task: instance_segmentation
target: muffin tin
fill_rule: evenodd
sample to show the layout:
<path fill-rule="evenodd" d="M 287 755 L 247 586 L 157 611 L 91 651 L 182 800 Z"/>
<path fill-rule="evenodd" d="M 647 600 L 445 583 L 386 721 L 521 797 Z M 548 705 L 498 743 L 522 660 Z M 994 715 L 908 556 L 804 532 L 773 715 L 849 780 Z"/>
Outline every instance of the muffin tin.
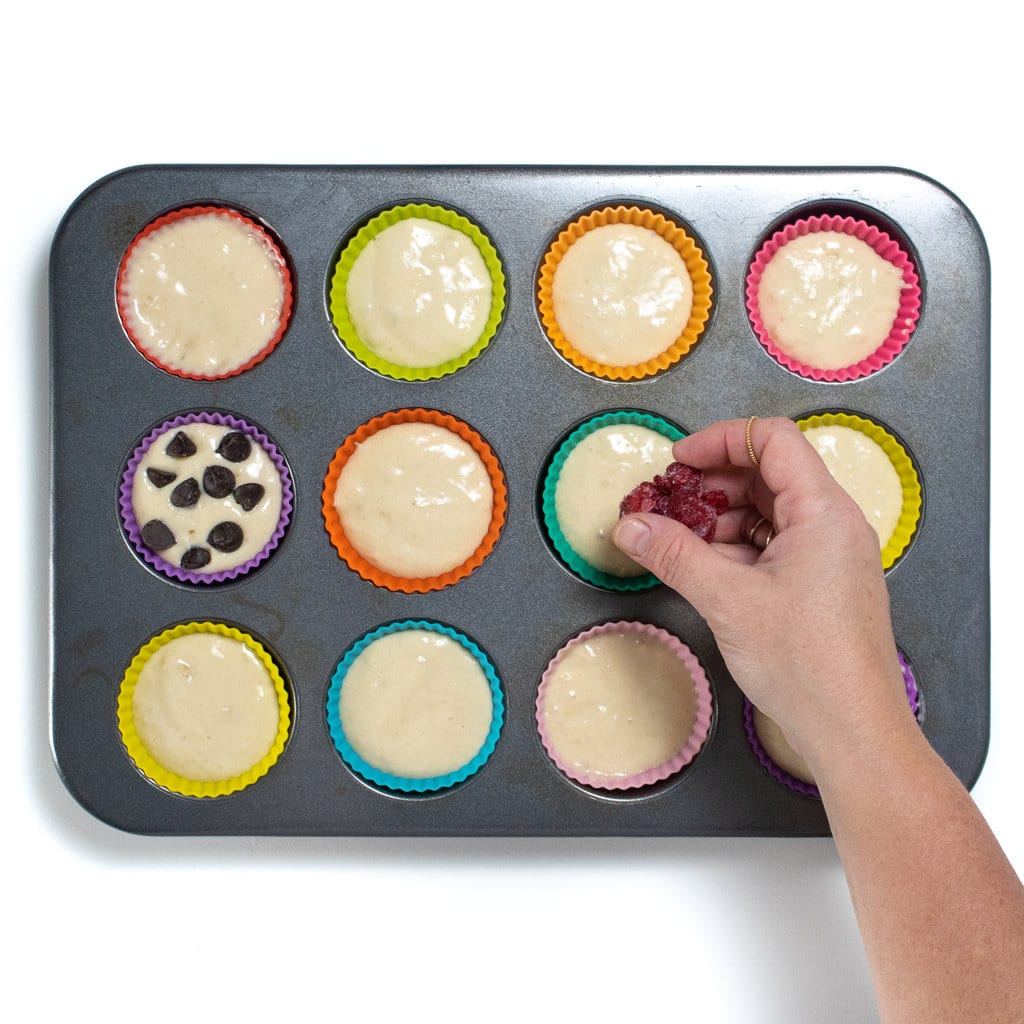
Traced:
<path fill-rule="evenodd" d="M 984 763 L 989 724 L 988 453 L 989 445 L 989 268 L 984 240 L 970 212 L 942 186 L 917 173 L 895 169 L 706 168 L 153 166 L 124 169 L 94 184 L 71 207 L 57 232 L 50 264 L 52 457 L 52 745 L 64 783 L 85 809 L 117 828 L 147 834 L 404 835 L 826 835 L 829 827 L 821 803 L 780 786 L 760 765 L 745 737 L 743 702 L 706 626 L 689 605 L 665 587 L 618 593 L 587 584 L 565 567 L 545 537 L 539 504 L 545 469 L 559 443 L 575 426 L 600 413 L 630 409 L 664 418 L 689 432 L 722 418 L 844 411 L 874 419 L 901 440 L 916 465 L 924 491 L 923 514 L 912 543 L 888 575 L 896 639 L 910 661 L 928 708 L 921 727 L 939 753 L 968 786 Z M 494 550 L 467 579 L 430 593 L 391 592 L 363 579 L 338 556 L 325 529 L 320 497 L 331 458 L 347 436 L 372 417 L 403 408 L 435 409 L 470 424 L 494 449 L 509 487 L 507 519 Z M 358 362 L 339 341 L 327 308 L 333 268 L 344 241 L 381 210 L 409 202 L 435 203 L 467 216 L 493 242 L 504 268 L 508 296 L 494 340 L 472 363 L 441 379 L 405 382 L 384 377 Z M 237 376 L 217 381 L 187 380 L 161 371 L 133 349 L 118 319 L 114 288 L 120 259 L 139 230 L 165 212 L 194 205 L 228 206 L 256 218 L 280 241 L 295 286 L 288 330 L 268 358 Z M 257 637 L 281 666 L 295 709 L 287 747 L 265 777 L 240 792 L 212 799 L 173 794 L 148 781 L 130 761 L 117 729 L 117 690 L 136 650 L 166 628 L 189 621 L 220 621 Z M 331 741 L 324 708 L 335 667 L 356 639 L 403 618 L 433 620 L 473 638 L 496 669 L 507 704 L 500 737 L 480 772 L 442 792 L 421 795 L 387 792 L 352 773 Z M 646 380 L 613 382 L 585 374 L 561 357 L 544 332 L 535 295 L 545 251 L 567 224 L 594 209 L 620 203 L 662 212 L 696 238 L 712 271 L 712 311 L 701 338 L 677 364 Z M 715 701 L 709 739 L 691 764 L 667 781 L 626 793 L 599 793 L 568 780 L 545 754 L 533 719 L 537 688 L 550 657 L 571 637 L 592 625 L 626 619 L 662 626 L 690 647 L 707 672 Z M 121 475 L 139 437 L 155 423 L 195 410 L 213 410 L 260 424 L 277 442 L 293 474 L 294 508 L 287 533 L 269 559 L 239 579 L 203 587 L 154 573 L 131 549 L 116 506 Z M 884 369 L 859 380 L 832 384 L 799 377 L 774 361 L 757 340 L 744 304 L 747 269 L 760 246 L 785 221 L 826 212 L 877 223 L 911 255 L 923 286 L 920 320 L 907 347 Z"/>

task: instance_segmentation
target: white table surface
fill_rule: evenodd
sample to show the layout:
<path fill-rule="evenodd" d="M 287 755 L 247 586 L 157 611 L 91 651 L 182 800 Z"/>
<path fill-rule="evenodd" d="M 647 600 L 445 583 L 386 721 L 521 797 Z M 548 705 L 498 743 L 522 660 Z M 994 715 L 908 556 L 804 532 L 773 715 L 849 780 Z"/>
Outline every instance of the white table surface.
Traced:
<path fill-rule="evenodd" d="M 721 14 L 696 14 L 684 3 L 513 4 L 503 10 L 456 0 L 444 5 L 254 5 L 235 3 L 126 4 L 119 1 L 63 9 L 23 4 L 19 27 L 9 22 L 0 74 L 4 100 L 4 278 L 13 285 L 0 312 L 7 470 L 2 514 L 8 597 L 3 743 L 2 920 L 8 943 L 0 971 L 5 1004 L 34 1000 L 39 1020 L 99 1012 L 146 1021 L 346 1017 L 390 1022 L 440 1008 L 446 1020 L 685 1020 L 725 1022 L 866 1022 L 876 1018 L 867 968 L 838 859 L 830 840 L 552 840 L 160 839 L 124 835 L 89 817 L 62 788 L 49 753 L 47 713 L 47 265 L 49 245 L 63 212 L 84 188 L 108 172 L 135 163 L 459 163 L 893 165 L 923 171 L 954 191 L 976 215 L 989 243 L 993 266 L 992 709 L 990 756 L 973 794 L 1019 873 L 1024 870 L 1019 727 L 1024 705 L 1015 641 L 1022 564 L 1017 489 L 1023 429 L 1017 392 L 1021 370 L 1020 283 L 1013 280 L 1022 228 L 1019 156 L 1020 57 L 1005 15 L 982 1 L 949 22 L 931 5 L 881 3 L 721 5 Z"/>

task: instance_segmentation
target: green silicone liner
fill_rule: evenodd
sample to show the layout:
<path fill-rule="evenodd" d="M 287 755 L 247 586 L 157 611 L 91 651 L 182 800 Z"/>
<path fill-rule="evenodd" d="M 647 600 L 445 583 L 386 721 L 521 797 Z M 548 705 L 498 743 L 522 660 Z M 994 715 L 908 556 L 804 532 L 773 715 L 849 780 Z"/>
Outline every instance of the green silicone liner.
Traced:
<path fill-rule="evenodd" d="M 383 788 L 404 793 L 421 794 L 449 788 L 476 774 L 489 759 L 497 744 L 504 719 L 504 699 L 499 678 L 493 665 L 483 651 L 464 634 L 436 622 L 424 620 L 401 620 L 381 626 L 364 635 L 349 648 L 335 669 L 327 695 L 326 714 L 329 732 L 342 760 L 357 774 L 368 781 Z M 463 646 L 480 664 L 490 687 L 492 699 L 492 716 L 490 729 L 479 751 L 470 761 L 447 775 L 425 778 L 406 778 L 384 772 L 363 759 L 353 748 L 345 735 L 339 712 L 339 702 L 344 679 L 355 660 L 376 640 L 386 635 L 407 630 L 426 630 L 450 637 Z"/>
<path fill-rule="evenodd" d="M 614 576 L 595 567 L 583 559 L 570 545 L 560 528 L 555 508 L 555 493 L 560 473 L 570 453 L 581 440 L 605 426 L 621 424 L 632 424 L 647 427 L 667 437 L 674 442 L 686 436 L 684 432 L 664 419 L 650 414 L 625 410 L 620 410 L 598 415 L 586 421 L 575 429 L 557 449 L 546 472 L 542 492 L 542 518 L 549 537 L 561 559 L 572 572 L 587 582 L 604 589 L 620 592 L 635 592 L 653 588 L 661 581 L 651 573 L 630 577 Z"/>
<path fill-rule="evenodd" d="M 404 381 L 425 381 L 447 376 L 466 366 L 480 355 L 493 339 L 503 316 L 506 296 L 505 275 L 497 252 L 487 236 L 474 224 L 462 215 L 443 207 L 424 203 L 411 203 L 391 208 L 375 216 L 362 227 L 344 247 L 335 267 L 329 294 L 329 309 L 333 324 L 343 344 L 360 363 L 385 376 Z M 469 237 L 477 247 L 491 276 L 492 294 L 490 314 L 479 337 L 472 346 L 454 358 L 434 367 L 407 367 L 382 359 L 360 339 L 350 317 L 347 305 L 347 279 L 354 263 L 369 243 L 386 229 L 403 220 L 415 217 L 436 221 L 460 231 Z"/>

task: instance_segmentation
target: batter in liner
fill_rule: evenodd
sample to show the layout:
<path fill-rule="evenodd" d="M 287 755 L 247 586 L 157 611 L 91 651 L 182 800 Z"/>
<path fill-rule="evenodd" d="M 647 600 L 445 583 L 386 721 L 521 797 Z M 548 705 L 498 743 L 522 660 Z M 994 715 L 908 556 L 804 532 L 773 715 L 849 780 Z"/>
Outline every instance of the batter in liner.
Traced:
<path fill-rule="evenodd" d="M 657 357 L 679 339 L 689 320 L 693 299 L 693 284 L 682 257 L 673 246 L 649 228 L 624 223 L 601 226 L 586 232 L 569 247 L 559 262 L 551 287 L 553 309 L 559 326 L 569 343 L 584 356 L 608 366 L 633 366 Z"/>
<path fill-rule="evenodd" d="M 365 559 L 387 573 L 404 578 L 429 578 L 439 576 L 463 564 L 476 552 L 491 526 L 493 491 L 490 477 L 479 455 L 467 441 L 446 428 L 428 423 L 415 422 L 392 425 L 372 434 L 358 445 L 343 467 L 335 492 L 334 504 L 349 542 Z"/>
<path fill-rule="evenodd" d="M 880 255 L 867 243 L 843 232 L 821 231 L 799 236 L 784 244 L 765 265 L 758 290 L 758 307 L 767 332 L 780 350 L 810 367 L 826 370 L 854 366 L 877 350 L 884 343 L 891 332 L 899 310 L 904 281 L 902 271 Z"/>
<path fill-rule="evenodd" d="M 450 636 L 421 628 L 390 632 L 376 639 L 357 656 L 344 676 L 338 707 L 341 724 L 349 744 L 363 760 L 384 773 L 403 778 L 418 779 L 444 776 L 468 764 L 480 752 L 489 733 L 493 714 L 493 700 L 489 682 L 478 660 L 465 647 Z"/>

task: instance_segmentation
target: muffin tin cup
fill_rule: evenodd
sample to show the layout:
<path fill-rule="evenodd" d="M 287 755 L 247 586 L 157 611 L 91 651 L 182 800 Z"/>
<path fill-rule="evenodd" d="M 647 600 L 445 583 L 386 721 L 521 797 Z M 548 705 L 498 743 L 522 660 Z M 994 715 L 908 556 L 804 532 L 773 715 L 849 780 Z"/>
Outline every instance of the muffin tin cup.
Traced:
<path fill-rule="evenodd" d="M 437 622 L 424 620 L 405 620 L 381 626 L 360 638 L 344 655 L 333 674 L 326 701 L 327 724 L 332 741 L 345 764 L 360 777 L 375 785 L 400 794 L 415 795 L 434 793 L 449 789 L 465 781 L 479 772 L 491 757 L 499 740 L 505 715 L 505 704 L 500 679 L 491 661 L 476 643 L 460 632 Z M 393 775 L 366 761 L 353 747 L 345 733 L 339 710 L 339 703 L 346 676 L 355 661 L 369 646 L 382 637 L 408 630 L 424 630 L 448 637 L 457 642 L 476 659 L 489 685 L 492 705 L 491 724 L 482 746 L 470 760 L 456 769 L 443 775 L 419 778 Z"/>
<path fill-rule="evenodd" d="M 482 565 L 496 545 L 504 525 L 508 504 L 504 473 L 489 444 L 466 423 L 440 411 L 418 408 L 391 411 L 368 421 L 351 434 L 338 449 L 329 466 L 322 494 L 322 508 L 325 525 L 332 544 L 343 561 L 362 578 L 381 588 L 402 593 L 427 593 L 451 586 L 466 578 Z M 419 578 L 398 576 L 382 569 L 370 561 L 354 547 L 346 534 L 334 501 L 339 480 L 347 462 L 358 446 L 375 433 L 388 427 L 408 423 L 423 423 L 442 427 L 454 433 L 469 444 L 481 459 L 490 479 L 493 497 L 491 519 L 487 530 L 473 554 L 459 565 L 436 576 Z"/>
<path fill-rule="evenodd" d="M 890 460 L 898 476 L 903 493 L 903 500 L 901 512 L 893 532 L 881 550 L 882 565 L 884 570 L 889 570 L 904 556 L 913 540 L 922 516 L 923 496 L 921 482 L 913 461 L 901 443 L 882 426 L 872 420 L 851 413 L 836 412 L 810 415 L 797 420 L 797 424 L 803 431 L 814 427 L 842 426 L 857 430 L 878 444 Z"/>
<path fill-rule="evenodd" d="M 132 345 L 148 362 L 171 375 L 192 381 L 216 381 L 237 376 L 253 368 L 269 356 L 281 341 L 288 327 L 292 312 L 294 295 L 291 272 L 283 252 L 269 232 L 254 220 L 235 209 L 220 206 L 198 205 L 175 209 L 157 218 L 144 227 L 133 240 L 125 253 L 118 270 L 115 293 L 117 309 L 124 331 Z M 210 214 L 224 216 L 240 223 L 260 238 L 271 261 L 276 267 L 281 277 L 283 296 L 277 328 L 264 345 L 242 364 L 220 373 L 211 374 L 195 373 L 175 367 L 164 361 L 154 352 L 132 331 L 130 309 L 131 297 L 126 285 L 128 262 L 138 244 L 165 226 L 190 218 Z"/>
<path fill-rule="evenodd" d="M 186 413 L 168 419 L 152 429 L 135 448 L 121 476 L 118 504 L 124 531 L 134 550 L 140 558 L 158 572 L 173 580 L 192 585 L 213 585 L 237 579 L 247 574 L 268 560 L 282 541 L 288 529 L 294 507 L 294 491 L 290 470 L 277 445 L 261 430 L 236 416 L 212 410 Z M 263 449 L 277 469 L 281 484 L 281 508 L 277 523 L 270 537 L 257 554 L 237 566 L 209 573 L 202 573 L 183 568 L 168 561 L 144 543 L 141 526 L 135 514 L 133 504 L 133 486 L 136 473 L 151 444 L 166 433 L 196 423 L 224 426 L 243 433 Z"/>
<path fill-rule="evenodd" d="M 546 253 L 540 268 L 537 289 L 538 310 L 542 324 L 553 346 L 570 363 L 589 375 L 613 381 L 640 380 L 658 374 L 679 362 L 698 342 L 710 317 L 712 301 L 712 282 L 707 262 L 701 250 L 687 232 L 662 214 L 634 206 L 620 206 L 597 209 L 573 221 L 561 231 Z M 640 363 L 626 366 L 609 365 L 595 360 L 577 349 L 565 335 L 557 320 L 552 298 L 552 288 L 559 264 L 569 248 L 589 231 L 613 224 L 629 224 L 654 231 L 678 252 L 690 275 L 693 292 L 691 310 L 686 326 L 678 338 L 659 355 Z"/>
<path fill-rule="evenodd" d="M 225 796 L 247 788 L 267 774 L 279 760 L 289 737 L 291 722 L 290 700 L 281 672 L 273 658 L 253 636 L 234 627 L 218 622 L 194 621 L 172 627 L 151 638 L 136 653 L 122 679 L 117 701 L 117 718 L 121 739 L 128 756 L 141 773 L 152 782 L 171 793 L 192 797 L 213 798 Z M 134 697 L 140 674 L 150 658 L 163 647 L 177 638 L 194 634 L 208 634 L 230 638 L 243 644 L 255 655 L 266 670 L 273 684 L 278 704 L 278 728 L 270 748 L 260 760 L 247 770 L 230 778 L 211 780 L 190 779 L 167 769 L 157 761 L 146 747 L 137 730 L 134 712 Z"/>
<path fill-rule="evenodd" d="M 820 792 L 815 784 L 807 782 L 794 776 L 778 765 L 767 752 L 758 736 L 754 720 L 754 706 L 749 699 L 744 698 L 743 707 L 743 723 L 747 740 L 759 763 L 775 781 L 800 795 L 820 800 Z M 920 689 L 909 660 L 898 650 L 897 655 L 900 666 L 909 707 L 913 715 L 920 721 L 921 703 Z"/>
<path fill-rule="evenodd" d="M 592 585 L 611 591 L 626 592 L 638 592 L 657 586 L 661 581 L 648 571 L 632 577 L 616 576 L 591 565 L 574 550 L 561 529 L 556 510 L 555 499 L 560 473 L 571 453 L 579 442 L 604 427 L 625 424 L 643 426 L 662 434 L 674 443 L 686 436 L 682 430 L 660 417 L 637 411 L 621 410 L 600 414 L 578 426 L 557 449 L 546 470 L 541 490 L 541 513 L 543 525 L 558 556 L 573 573 Z"/>
<path fill-rule="evenodd" d="M 616 791 L 639 790 L 674 776 L 693 761 L 701 751 L 710 732 L 714 707 L 710 685 L 703 667 L 689 647 L 668 631 L 647 623 L 631 621 L 617 621 L 591 627 L 569 640 L 550 660 L 541 679 L 535 705 L 535 720 L 543 747 L 557 768 L 570 780 L 597 790 Z M 603 635 L 623 632 L 634 633 L 655 639 L 675 654 L 686 668 L 694 682 L 696 701 L 695 721 L 691 733 L 683 745 L 671 758 L 660 764 L 628 776 L 612 777 L 587 771 L 565 760 L 551 739 L 546 726 L 545 701 L 552 677 L 557 670 L 560 659 L 569 651 Z"/>
<path fill-rule="evenodd" d="M 759 341 L 771 357 L 791 372 L 813 380 L 840 383 L 854 381 L 870 375 L 890 364 L 909 342 L 919 319 L 921 307 L 921 290 L 917 272 L 909 256 L 889 235 L 865 221 L 851 216 L 821 215 L 796 220 L 775 232 L 757 252 L 750 266 L 746 282 L 746 303 L 751 325 Z M 762 319 L 759 306 L 759 289 L 764 269 L 776 253 L 790 241 L 806 235 L 824 231 L 840 232 L 857 238 L 869 245 L 876 253 L 901 271 L 904 283 L 897 312 L 888 336 L 875 351 L 863 359 L 846 367 L 835 369 L 823 369 L 805 364 L 784 351 L 771 336 Z"/>
<path fill-rule="evenodd" d="M 476 224 L 455 211 L 440 206 L 424 203 L 411 203 L 390 208 L 372 218 L 351 239 L 343 248 L 332 275 L 328 298 L 331 319 L 342 343 L 359 362 L 383 376 L 402 381 L 429 381 L 453 374 L 478 358 L 494 339 L 502 320 L 506 297 L 505 277 L 500 258 L 491 241 Z M 348 305 L 347 286 L 349 275 L 356 261 L 370 243 L 389 227 L 409 218 L 422 218 L 448 226 L 466 235 L 477 247 L 491 278 L 492 294 L 488 317 L 479 336 L 465 351 L 438 365 L 429 367 L 409 367 L 384 359 L 363 341 L 352 321 Z"/>

